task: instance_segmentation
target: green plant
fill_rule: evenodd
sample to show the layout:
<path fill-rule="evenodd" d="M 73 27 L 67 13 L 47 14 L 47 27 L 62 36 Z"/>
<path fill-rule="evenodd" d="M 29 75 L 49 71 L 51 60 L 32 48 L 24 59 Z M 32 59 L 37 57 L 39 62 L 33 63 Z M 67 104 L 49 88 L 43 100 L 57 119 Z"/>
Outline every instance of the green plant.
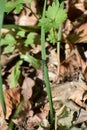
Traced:
<path fill-rule="evenodd" d="M 67 17 L 66 12 L 63 8 L 63 4 L 62 2 L 60 6 L 59 3 L 59 2 L 55 0 L 52 5 L 53 6 L 49 6 L 46 12 L 46 0 L 45 0 L 44 5 L 43 13 L 42 17 L 39 22 L 39 26 L 41 26 L 41 44 L 42 60 L 44 72 L 44 77 L 47 90 L 48 97 L 50 109 L 50 118 L 51 128 L 53 127 L 54 121 L 54 115 L 55 117 L 54 113 L 52 99 L 50 84 L 49 79 L 47 65 L 46 56 L 45 41 L 45 33 L 49 32 L 47 33 L 49 33 L 48 36 L 47 40 L 51 42 L 53 44 L 57 43 L 58 44 L 57 47 L 57 51 L 59 55 L 60 53 L 60 48 L 61 32 L 62 27 L 61 25 L 64 21 L 66 18 Z M 59 63 L 59 59 L 58 57 L 58 61 Z M 59 32 L 58 30 L 59 28 Z"/>
<path fill-rule="evenodd" d="M 58 63 L 58 73 L 59 75 L 60 63 L 60 45 L 61 39 L 62 27 L 62 23 L 66 20 L 67 16 L 66 10 L 64 8 L 64 2 L 62 1 L 60 5 L 58 1 L 59 0 L 54 0 L 54 3 L 53 1 L 52 6 L 49 6 L 46 12 L 44 17 L 42 17 L 39 21 L 39 26 L 43 26 L 46 34 L 47 32 L 48 34 L 48 36 L 46 40 L 53 44 L 53 46 L 56 42 L 57 44 L 57 49 Z"/>
<path fill-rule="evenodd" d="M 23 61 L 25 61 L 31 64 L 36 68 L 39 68 L 40 66 L 40 60 L 39 60 L 35 58 L 29 54 L 29 46 L 30 46 L 34 43 L 35 35 L 33 32 L 27 34 L 27 36 L 25 39 L 25 30 L 19 30 L 17 33 L 12 35 L 13 34 L 6 34 L 6 35 L 5 37 L 1 39 L 1 44 L 0 46 L 5 46 L 4 53 L 6 54 L 14 52 L 16 49 L 19 54 L 20 58 L 18 62 L 16 64 L 13 70 L 11 76 L 12 76 L 11 80 L 12 79 L 11 83 L 12 81 L 11 87 L 15 87 L 17 85 L 20 75 L 20 65 L 22 65 Z M 22 37 L 22 42 L 21 40 Z M 24 41 L 23 39 L 24 37 Z"/>
<path fill-rule="evenodd" d="M 47 66 L 46 59 L 46 55 L 45 42 L 45 31 L 44 24 L 42 24 L 41 27 L 41 44 L 42 58 L 43 65 L 44 69 L 43 67 L 44 73 L 44 75 L 46 87 L 48 96 L 49 103 L 50 109 L 50 118 L 51 128 L 53 126 L 54 120 L 54 114 L 53 107 L 52 98 L 50 84 L 49 79 Z M 45 17 L 46 5 L 46 0 L 45 0 L 44 5 L 42 19 L 46 18 Z"/>
<path fill-rule="evenodd" d="M 63 1 L 60 5 L 58 1 L 59 0 L 56 0 L 49 6 L 47 10 L 46 9 L 46 0 L 44 2 L 44 5 L 42 17 L 39 21 L 39 26 L 28 26 L 10 25 L 5 25 L 2 27 L 11 29 L 14 28 L 14 30 L 11 34 L 7 33 L 4 37 L 2 37 L 0 46 L 4 46 L 5 48 L 4 53 L 11 53 L 15 50 L 17 51 L 20 57 L 19 61 L 18 61 L 14 67 L 14 69 L 11 74 L 12 78 L 12 87 L 14 87 L 17 85 L 21 72 L 20 74 L 20 69 L 19 69 L 23 62 L 24 61 L 25 61 L 31 64 L 36 68 L 38 68 L 40 65 L 40 60 L 37 59 L 31 55 L 30 55 L 29 51 L 29 47 L 31 47 L 34 42 L 35 36 L 34 32 L 40 32 L 40 26 L 41 28 L 41 44 L 42 60 L 44 73 L 44 77 L 47 90 L 48 97 L 50 108 L 50 119 L 51 129 L 54 123 L 54 113 L 52 99 L 50 84 L 49 79 L 48 71 L 47 67 L 46 54 L 45 42 L 46 40 L 48 41 L 54 45 L 56 42 L 58 46 L 57 45 L 58 54 L 60 54 L 60 46 L 61 34 L 62 24 L 66 18 L 67 17 L 65 8 L 64 10 L 63 7 Z M 16 13 L 19 13 L 23 8 L 23 6 L 27 6 L 26 5 L 23 0 L 16 0 L 15 2 L 11 1 L 8 1 L 6 4 L 6 12 L 8 13 L 14 10 L 15 10 Z M 49 36 L 45 39 L 45 35 Z M 32 2 L 32 0 L 27 0 L 30 2 Z"/>
<path fill-rule="evenodd" d="M 2 74 L 1 76 L 2 69 L 1 71 L 2 67 L 0 64 L 0 100 L 1 102 L 4 115 L 5 117 L 6 113 L 6 108 L 5 104 L 3 91 L 2 84 Z M 1 0 L 0 2 L 3 4 L 0 4 L 0 44 L 1 42 L 1 32 L 3 21 L 4 14 L 5 8 L 5 0 Z M 0 61 L 1 59 L 1 46 L 0 48 Z"/>

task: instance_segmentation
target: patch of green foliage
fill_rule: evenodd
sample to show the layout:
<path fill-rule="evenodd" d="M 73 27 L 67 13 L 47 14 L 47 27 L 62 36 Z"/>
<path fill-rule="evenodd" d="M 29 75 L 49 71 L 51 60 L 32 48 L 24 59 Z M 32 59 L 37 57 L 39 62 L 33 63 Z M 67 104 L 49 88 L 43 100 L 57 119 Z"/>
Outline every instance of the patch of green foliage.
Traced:
<path fill-rule="evenodd" d="M 37 59 L 31 55 L 29 53 L 29 46 L 33 46 L 31 45 L 34 44 L 35 37 L 35 33 L 32 32 L 28 33 L 25 37 L 25 32 L 26 34 L 25 30 L 20 30 L 16 33 L 12 33 L 14 34 L 7 33 L 1 40 L 1 44 L 0 45 L 1 47 L 4 46 L 4 52 L 5 54 L 9 54 L 15 51 L 16 50 L 19 52 L 20 58 L 19 60 L 14 67 L 14 68 L 11 75 L 11 87 L 15 87 L 17 84 L 20 77 L 20 66 L 22 65 L 23 61 L 30 63 L 33 67 L 38 68 L 39 68 L 41 64 L 39 59 Z M 22 38 L 22 42 L 21 40 Z"/>
<path fill-rule="evenodd" d="M 49 32 L 48 36 L 47 41 L 49 41 L 54 44 L 55 43 L 57 42 L 57 32 L 58 34 L 57 30 L 60 26 L 66 19 L 67 18 L 67 14 L 65 9 L 63 9 L 63 5 L 64 3 L 63 1 L 60 5 L 59 2 L 55 3 L 54 1 L 51 6 L 49 6 L 45 14 L 45 17 L 40 19 L 39 22 L 39 26 L 43 26 L 45 30 L 45 32 Z"/>

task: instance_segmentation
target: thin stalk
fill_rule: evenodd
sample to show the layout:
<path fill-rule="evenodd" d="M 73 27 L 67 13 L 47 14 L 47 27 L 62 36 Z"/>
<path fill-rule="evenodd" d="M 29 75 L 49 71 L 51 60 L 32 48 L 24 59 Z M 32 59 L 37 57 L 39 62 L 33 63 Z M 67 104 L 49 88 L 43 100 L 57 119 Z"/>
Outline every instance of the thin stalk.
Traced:
<path fill-rule="evenodd" d="M 46 87 L 48 97 L 50 109 L 50 118 L 51 128 L 53 126 L 54 120 L 54 113 L 53 106 L 52 97 L 50 85 L 48 71 L 46 60 L 46 55 L 45 42 L 45 30 L 43 25 L 41 28 L 41 48 L 42 56 L 42 60 L 44 64 L 43 65 L 44 69 L 43 67 L 44 72 L 44 76 Z M 42 16 L 44 19 L 45 15 L 46 5 L 46 0 L 44 2 L 43 14 Z"/>
<path fill-rule="evenodd" d="M 4 97 L 2 85 L 2 78 L 1 74 L 2 70 L 2 66 L 0 64 L 0 99 L 3 111 L 5 117 L 6 113 L 6 109 Z M 5 9 L 5 0 L 0 0 L 0 4 L 1 2 L 0 7 L 0 42 L 1 40 L 1 30 L 3 22 L 4 13 Z M 0 48 L 0 61 L 1 59 L 1 46 Z"/>
<path fill-rule="evenodd" d="M 60 71 L 59 73 L 60 69 L 60 50 L 61 38 L 62 26 L 61 24 L 58 31 L 58 35 L 57 42 L 58 40 L 57 45 L 57 51 L 58 63 L 58 77 L 59 75 Z"/>

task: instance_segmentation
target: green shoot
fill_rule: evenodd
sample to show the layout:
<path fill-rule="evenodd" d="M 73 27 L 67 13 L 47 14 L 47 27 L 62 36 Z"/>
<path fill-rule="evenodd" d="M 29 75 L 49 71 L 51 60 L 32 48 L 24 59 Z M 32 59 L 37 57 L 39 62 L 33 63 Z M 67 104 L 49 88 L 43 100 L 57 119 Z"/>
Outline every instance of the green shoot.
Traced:
<path fill-rule="evenodd" d="M 41 28 L 41 48 L 42 56 L 42 60 L 44 63 L 44 67 L 43 65 L 44 69 L 44 75 L 46 87 L 48 96 L 49 103 L 50 109 L 50 118 L 51 128 L 53 126 L 54 120 L 54 113 L 52 99 L 51 90 L 50 85 L 48 72 L 46 60 L 46 55 L 45 42 L 45 32 L 44 25 L 42 25 Z M 45 15 L 46 7 L 46 0 L 44 1 L 44 5 L 42 19 L 44 19 Z"/>
<path fill-rule="evenodd" d="M 6 113 L 6 108 L 5 104 L 3 91 L 2 84 L 2 78 L 1 73 L 2 69 L 1 71 L 1 64 L 0 67 L 0 99 L 2 107 L 4 114 L 5 117 Z M 1 31 L 3 20 L 5 8 L 5 0 L 1 0 L 0 3 L 1 1 L 0 8 L 0 42 L 1 40 Z M 0 60 L 1 58 L 1 47 L 0 49 Z"/>

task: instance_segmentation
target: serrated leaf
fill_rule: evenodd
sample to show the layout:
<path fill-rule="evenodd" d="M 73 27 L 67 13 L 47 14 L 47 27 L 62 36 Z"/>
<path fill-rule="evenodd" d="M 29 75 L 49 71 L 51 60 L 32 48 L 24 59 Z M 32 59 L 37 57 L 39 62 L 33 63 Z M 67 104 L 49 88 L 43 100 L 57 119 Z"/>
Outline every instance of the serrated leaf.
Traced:
<path fill-rule="evenodd" d="M 20 76 L 20 72 L 21 73 L 19 69 L 20 65 L 24 62 L 21 60 L 17 62 L 16 65 L 13 70 L 11 74 L 11 88 L 16 87 L 17 84 Z"/>
<path fill-rule="evenodd" d="M 28 47 L 28 45 L 32 45 L 34 43 L 35 35 L 34 33 L 29 33 L 27 36 L 27 38 L 24 43 L 25 43 L 25 46 Z"/>
<path fill-rule="evenodd" d="M 27 55 L 20 55 L 20 58 L 29 63 L 32 64 L 33 67 L 38 68 L 39 68 L 41 64 L 40 61 L 41 60 L 38 60 L 35 58 L 31 56 L 26 54 Z"/>
<path fill-rule="evenodd" d="M 52 5 L 53 6 L 49 6 L 47 11 L 46 12 L 45 18 L 41 18 L 39 21 L 39 26 L 44 26 L 45 32 L 49 32 L 53 27 L 54 30 L 59 28 L 59 27 L 64 21 L 67 17 L 67 14 L 65 9 L 63 9 L 63 4 L 62 2 L 60 6 L 59 7 L 59 2 L 56 3 L 56 5 L 54 1 Z"/>
<path fill-rule="evenodd" d="M 60 9 L 59 9 L 55 19 L 55 28 L 57 28 L 60 24 L 64 22 L 64 21 L 67 17 L 66 10 L 62 9 L 64 10 Z"/>
<path fill-rule="evenodd" d="M 54 1 L 52 5 L 53 6 L 49 6 L 47 11 L 46 12 L 46 16 L 51 19 L 54 20 L 58 12 L 59 6 L 59 1 L 57 5 Z"/>
<path fill-rule="evenodd" d="M 16 34 L 21 37 L 25 37 L 25 31 L 23 29 L 22 31 L 20 31 Z"/>
<path fill-rule="evenodd" d="M 0 46 L 5 45 L 14 45 L 16 42 L 15 38 L 10 34 L 6 34 L 5 38 L 2 38 L 1 41 Z"/>

